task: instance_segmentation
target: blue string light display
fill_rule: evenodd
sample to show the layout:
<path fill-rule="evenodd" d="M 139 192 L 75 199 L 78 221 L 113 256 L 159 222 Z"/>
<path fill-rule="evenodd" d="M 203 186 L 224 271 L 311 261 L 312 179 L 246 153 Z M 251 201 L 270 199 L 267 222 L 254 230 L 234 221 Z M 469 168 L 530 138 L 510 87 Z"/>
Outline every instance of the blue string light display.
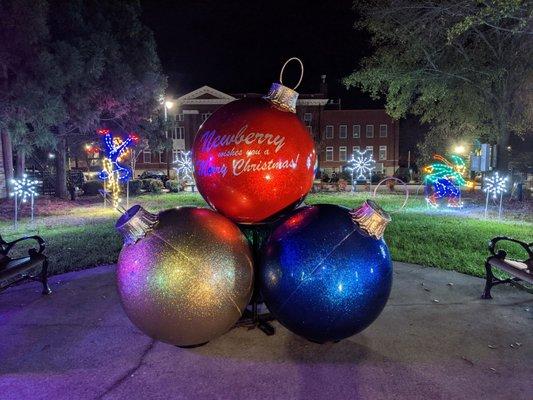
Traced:
<path fill-rule="evenodd" d="M 127 182 L 132 176 L 132 171 L 130 167 L 120 164 L 128 154 L 129 148 L 135 145 L 138 139 L 137 135 L 131 134 L 124 140 L 119 136 L 115 136 L 107 129 L 101 129 L 97 132 L 102 136 L 103 151 L 105 156 L 103 159 L 103 168 L 98 175 L 99 179 L 104 181 L 104 190 L 109 193 L 111 197 L 113 206 L 117 207 L 120 201 L 120 183 Z"/>
<path fill-rule="evenodd" d="M 460 186 L 466 186 L 469 184 L 463 177 L 466 170 L 466 166 L 464 161 L 459 155 L 452 155 L 447 159 L 440 155 L 434 155 L 435 162 L 423 168 L 426 175 L 424 179 L 426 198 L 427 203 L 436 209 L 439 205 L 439 199 L 446 198 L 448 207 L 462 207 L 461 194 Z"/>

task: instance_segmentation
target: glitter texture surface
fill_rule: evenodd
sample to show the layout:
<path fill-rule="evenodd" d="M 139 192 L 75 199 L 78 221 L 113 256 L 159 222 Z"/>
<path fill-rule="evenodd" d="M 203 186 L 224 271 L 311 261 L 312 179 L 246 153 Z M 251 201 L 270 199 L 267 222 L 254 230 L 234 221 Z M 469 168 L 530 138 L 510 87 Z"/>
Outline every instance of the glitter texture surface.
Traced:
<path fill-rule="evenodd" d="M 117 269 L 117 282 L 119 294 L 126 314 L 137 327 L 149 336 L 161 341 L 181 346 L 189 346 L 207 342 L 229 330 L 239 318 L 250 299 L 253 287 L 253 268 L 251 251 L 248 242 L 236 225 L 226 218 L 208 209 L 189 207 L 183 207 L 160 212 L 158 225 L 143 238 L 134 244 L 124 246 L 120 254 Z"/>
<path fill-rule="evenodd" d="M 193 149 L 194 174 L 198 190 L 209 204 L 220 213 L 237 222 L 250 224 L 260 222 L 274 216 L 291 205 L 295 205 L 302 201 L 312 187 L 316 157 L 313 141 L 308 131 L 295 114 L 281 110 L 265 99 L 259 98 L 245 98 L 230 103 L 220 108 L 202 124 L 195 138 Z"/>
<path fill-rule="evenodd" d="M 261 290 L 268 308 L 283 325 L 293 332 L 310 340 L 320 342 L 341 340 L 359 332 L 368 326 L 378 317 L 388 300 L 392 283 L 392 264 L 388 247 L 384 241 L 375 239 L 362 232 L 352 220 L 349 209 L 333 205 L 316 205 L 299 208 L 292 213 L 275 229 L 265 245 L 260 267 Z"/>

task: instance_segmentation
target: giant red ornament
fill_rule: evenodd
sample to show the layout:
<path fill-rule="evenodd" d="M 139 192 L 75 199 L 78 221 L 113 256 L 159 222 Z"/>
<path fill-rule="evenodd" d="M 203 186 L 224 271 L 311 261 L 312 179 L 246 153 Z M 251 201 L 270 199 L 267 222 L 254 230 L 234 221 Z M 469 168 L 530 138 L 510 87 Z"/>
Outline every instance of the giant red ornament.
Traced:
<path fill-rule="evenodd" d="M 302 201 L 312 187 L 316 157 L 313 141 L 308 131 L 295 114 L 295 107 L 298 94 L 293 90 L 280 84 L 273 84 L 268 96 L 261 98 L 246 98 L 237 100 L 222 107 L 203 123 L 196 136 L 193 146 L 194 175 L 198 189 L 207 202 L 217 211 L 239 223 L 255 223 L 263 221 L 294 207 Z"/>

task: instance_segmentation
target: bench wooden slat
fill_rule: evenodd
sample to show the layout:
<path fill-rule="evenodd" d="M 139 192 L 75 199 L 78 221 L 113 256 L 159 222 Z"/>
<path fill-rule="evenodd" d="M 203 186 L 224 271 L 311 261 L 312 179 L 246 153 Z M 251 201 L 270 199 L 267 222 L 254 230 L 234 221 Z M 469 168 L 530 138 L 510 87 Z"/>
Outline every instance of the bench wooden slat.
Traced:
<path fill-rule="evenodd" d="M 512 260 L 498 259 L 500 258 L 493 257 L 488 260 L 489 264 L 502 270 L 506 272 L 515 277 L 517 277 L 529 283 L 533 284 L 533 275 L 527 269 L 527 265 L 524 263 Z"/>

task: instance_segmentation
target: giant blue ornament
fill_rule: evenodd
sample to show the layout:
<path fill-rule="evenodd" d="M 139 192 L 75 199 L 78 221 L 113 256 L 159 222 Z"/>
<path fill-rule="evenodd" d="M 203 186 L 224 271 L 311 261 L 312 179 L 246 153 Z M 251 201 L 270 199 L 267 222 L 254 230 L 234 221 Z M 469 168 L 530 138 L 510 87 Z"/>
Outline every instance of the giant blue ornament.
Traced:
<path fill-rule="evenodd" d="M 380 314 L 388 300 L 392 283 L 392 263 L 388 247 L 382 237 L 384 229 L 390 218 L 376 203 L 368 200 L 358 209 L 352 211 L 344 207 L 324 204 L 303 207 L 295 210 L 278 225 L 266 242 L 260 266 L 261 291 L 267 306 L 280 323 L 293 332 L 315 342 L 337 341 L 353 335 L 368 327 Z"/>

